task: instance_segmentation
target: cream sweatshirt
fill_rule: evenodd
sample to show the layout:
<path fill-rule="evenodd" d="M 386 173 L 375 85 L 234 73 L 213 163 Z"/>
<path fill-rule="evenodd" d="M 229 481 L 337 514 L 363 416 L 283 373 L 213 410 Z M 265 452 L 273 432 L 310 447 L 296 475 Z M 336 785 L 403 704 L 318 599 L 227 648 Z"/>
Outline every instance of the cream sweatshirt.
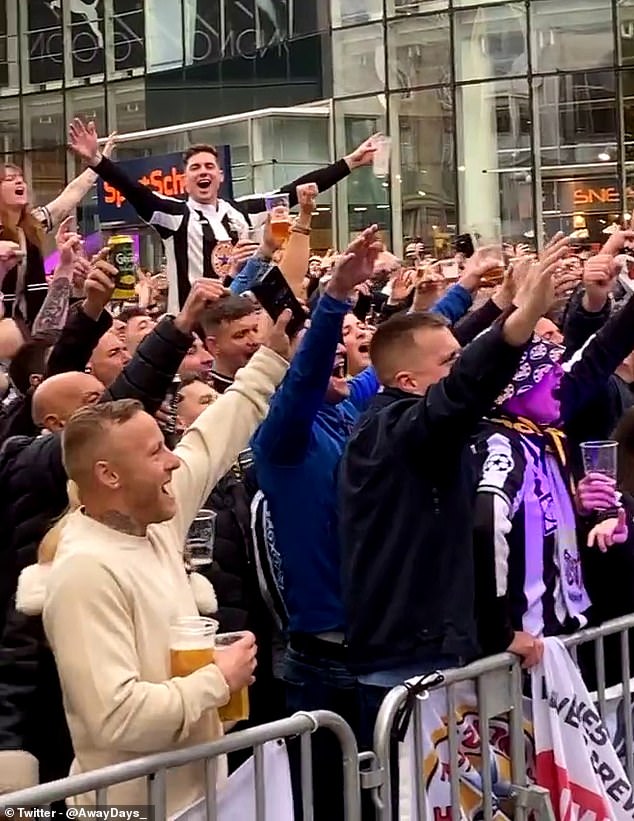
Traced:
<path fill-rule="evenodd" d="M 145 537 L 126 536 L 91 519 L 80 510 L 69 517 L 48 577 L 43 614 L 44 628 L 56 659 L 75 756 L 71 773 L 84 772 L 144 755 L 211 741 L 223 734 L 216 708 L 228 702 L 228 687 L 216 665 L 209 665 L 185 677 L 169 678 L 169 624 L 176 617 L 199 613 L 183 566 L 182 549 L 189 525 L 219 479 L 228 471 L 266 414 L 268 401 L 286 372 L 287 362 L 268 349 L 261 349 L 238 375 L 232 387 L 200 416 L 175 450 L 182 462 L 171 480 L 178 507 L 177 515 L 166 523 L 150 526 Z M 203 767 L 197 764 L 170 771 L 167 782 L 167 812 L 171 815 L 202 796 L 204 787 Z M 136 780 L 108 790 L 108 804 L 146 804 L 145 780 Z M 92 803 L 93 795 L 79 797 L 76 803 Z"/>

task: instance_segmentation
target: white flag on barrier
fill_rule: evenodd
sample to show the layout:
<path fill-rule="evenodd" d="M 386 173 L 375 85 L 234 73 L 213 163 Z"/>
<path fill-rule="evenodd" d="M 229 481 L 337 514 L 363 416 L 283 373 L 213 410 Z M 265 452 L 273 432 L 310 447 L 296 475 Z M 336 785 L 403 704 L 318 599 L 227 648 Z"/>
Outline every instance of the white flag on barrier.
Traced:
<path fill-rule="evenodd" d="M 532 701 L 533 723 L 536 757 L 536 778 L 539 785 L 548 789 L 558 821 L 581 819 L 585 821 L 601 821 L 634 819 L 634 793 L 613 746 L 607 728 L 603 722 L 576 666 L 562 643 L 556 637 L 544 640 L 544 655 L 542 663 L 532 671 Z"/>
<path fill-rule="evenodd" d="M 294 817 L 290 772 L 286 744 L 281 741 L 272 741 L 263 744 L 265 796 L 265 821 L 293 821 Z M 253 756 L 235 771 L 218 791 L 217 798 L 217 821 L 255 821 L 255 770 Z M 202 800 L 176 816 L 171 817 L 170 821 L 203 821 L 207 819 L 205 801 Z"/>

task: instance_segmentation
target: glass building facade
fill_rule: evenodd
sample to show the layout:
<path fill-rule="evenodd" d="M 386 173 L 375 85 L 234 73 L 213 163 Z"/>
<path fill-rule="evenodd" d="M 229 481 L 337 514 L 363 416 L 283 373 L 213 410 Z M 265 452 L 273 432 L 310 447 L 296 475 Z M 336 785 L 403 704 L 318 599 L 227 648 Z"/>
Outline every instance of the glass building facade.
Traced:
<path fill-rule="evenodd" d="M 75 115 L 98 119 L 103 134 L 114 129 L 127 136 L 117 156 L 123 159 L 178 150 L 194 139 L 231 144 L 235 194 L 272 187 L 348 151 L 375 130 L 392 136 L 392 167 L 388 178 L 375 178 L 370 169 L 362 169 L 319 204 L 320 245 L 341 244 L 364 224 L 379 222 L 397 253 L 408 238 L 418 237 L 440 253 L 457 232 L 471 231 L 490 241 L 533 241 L 558 230 L 577 231 L 598 243 L 606 230 L 634 207 L 634 0 L 507 0 L 484 3 L 473 0 L 0 0 L 0 135 L 3 156 L 24 166 L 34 185 L 38 203 L 53 197 L 78 169 L 65 149 L 66 124 Z M 86 202 L 82 218 L 88 227 L 98 224 L 94 202 Z"/>

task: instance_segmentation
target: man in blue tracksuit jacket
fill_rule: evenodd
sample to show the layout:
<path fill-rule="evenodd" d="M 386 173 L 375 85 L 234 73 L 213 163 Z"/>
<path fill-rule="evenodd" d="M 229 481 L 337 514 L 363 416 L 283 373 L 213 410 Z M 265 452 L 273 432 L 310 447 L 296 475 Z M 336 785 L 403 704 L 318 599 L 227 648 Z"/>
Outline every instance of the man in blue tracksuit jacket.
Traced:
<path fill-rule="evenodd" d="M 343 370 L 345 349 L 341 343 L 343 321 L 355 286 L 368 278 L 375 255 L 375 232 L 370 228 L 351 245 L 319 301 L 308 329 L 283 383 L 272 400 L 269 413 L 251 442 L 258 484 L 267 499 L 275 533 L 276 546 L 282 558 L 283 593 L 289 616 L 289 642 L 284 673 L 288 711 L 330 709 L 344 716 L 353 727 L 357 724 L 356 681 L 346 667 L 345 626 L 341 590 L 336 485 L 340 459 L 353 426 L 380 387 L 373 368 L 348 381 Z M 340 817 L 332 796 L 341 796 L 341 755 L 337 763 L 337 744 L 333 737 L 319 740 L 317 732 L 313 747 L 315 782 L 315 818 L 326 817 L 331 821 Z M 433 309 L 455 323 L 471 306 L 471 295 L 466 288 L 456 284 Z"/>

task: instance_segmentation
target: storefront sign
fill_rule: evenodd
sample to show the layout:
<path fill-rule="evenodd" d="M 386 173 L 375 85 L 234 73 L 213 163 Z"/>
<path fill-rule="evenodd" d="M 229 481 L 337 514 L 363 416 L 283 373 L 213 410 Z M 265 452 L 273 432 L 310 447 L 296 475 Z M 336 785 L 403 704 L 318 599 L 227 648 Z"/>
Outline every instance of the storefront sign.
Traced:
<path fill-rule="evenodd" d="M 595 181 L 581 181 L 569 180 L 557 183 L 557 204 L 560 211 L 564 213 L 569 212 L 618 212 L 621 208 L 621 193 L 616 181 L 608 179 L 599 179 Z M 626 197 L 628 205 L 634 198 L 634 189 L 629 186 L 626 190 Z"/>
<path fill-rule="evenodd" d="M 184 188 L 184 176 L 182 172 L 182 156 L 179 152 L 170 154 L 150 156 L 133 160 L 118 162 L 119 167 L 132 179 L 164 196 L 184 199 L 186 195 Z M 125 197 L 110 184 L 99 179 L 98 186 L 98 206 L 99 218 L 102 223 L 121 222 L 132 225 L 139 224 L 140 219 Z M 220 197 L 224 199 L 232 199 L 231 155 L 229 146 L 217 146 L 220 162 L 224 172 L 224 181 L 220 190 Z"/>

